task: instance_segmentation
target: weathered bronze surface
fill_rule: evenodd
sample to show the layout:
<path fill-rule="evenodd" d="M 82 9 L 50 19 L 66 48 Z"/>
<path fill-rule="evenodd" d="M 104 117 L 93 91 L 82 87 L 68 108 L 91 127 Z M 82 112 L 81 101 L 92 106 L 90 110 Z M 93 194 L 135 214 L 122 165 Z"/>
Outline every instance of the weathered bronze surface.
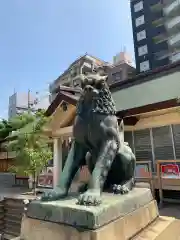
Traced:
<path fill-rule="evenodd" d="M 101 202 L 101 192 L 107 190 L 119 194 L 126 194 L 134 187 L 135 157 L 130 147 L 124 143 L 124 127 L 123 120 L 119 126 L 115 115 L 116 111 L 115 105 L 105 79 L 106 78 L 95 74 L 85 76 L 82 82 L 82 93 L 77 105 L 77 114 L 74 122 L 73 133 L 74 139 L 63 170 L 60 176 L 58 186 L 51 191 L 45 192 L 41 199 L 43 201 L 52 201 L 61 199 L 67 196 L 70 186 L 75 175 L 78 170 L 84 163 L 85 160 L 91 174 L 90 181 L 80 189 L 81 194 L 78 198 L 78 204 L 83 205 L 99 205 Z"/>
<path fill-rule="evenodd" d="M 44 221 L 46 221 L 63 224 L 72 226 L 76 228 L 81 228 L 85 230 L 90 229 L 97 229 L 114 221 L 117 219 L 122 218 L 135 211 L 142 208 L 151 202 L 152 202 L 153 198 L 150 189 L 140 188 L 135 188 L 126 195 L 115 195 L 108 193 L 102 193 L 102 204 L 98 206 L 87 206 L 77 205 L 76 202 L 77 201 L 76 196 L 71 196 L 71 193 L 66 199 L 55 201 L 49 202 L 35 201 L 31 202 L 28 208 L 27 217 Z M 131 226 L 128 227 L 131 228 Z"/>

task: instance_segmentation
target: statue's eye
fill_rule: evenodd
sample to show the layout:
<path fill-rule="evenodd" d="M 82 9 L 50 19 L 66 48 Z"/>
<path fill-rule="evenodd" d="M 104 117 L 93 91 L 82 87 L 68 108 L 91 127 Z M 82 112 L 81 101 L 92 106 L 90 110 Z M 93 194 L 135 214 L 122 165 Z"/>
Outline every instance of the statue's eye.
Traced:
<path fill-rule="evenodd" d="M 100 82 L 96 83 L 96 87 L 97 89 L 101 89 L 103 85 L 102 81 L 98 81 Z"/>

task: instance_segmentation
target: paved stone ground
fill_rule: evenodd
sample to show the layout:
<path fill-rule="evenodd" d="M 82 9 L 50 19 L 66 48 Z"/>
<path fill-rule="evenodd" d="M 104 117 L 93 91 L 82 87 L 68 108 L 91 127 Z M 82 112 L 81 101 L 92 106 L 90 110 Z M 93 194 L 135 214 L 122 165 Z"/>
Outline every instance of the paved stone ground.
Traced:
<path fill-rule="evenodd" d="M 166 203 L 168 204 L 164 204 L 162 208 L 161 210 L 160 208 L 160 215 L 165 216 L 174 217 L 178 219 L 180 219 L 180 204 L 174 204 L 168 203 L 170 204 Z"/>
<path fill-rule="evenodd" d="M 0 186 L 0 200 L 3 200 L 4 197 L 8 197 L 22 194 L 23 193 L 29 191 L 28 189 L 17 187 L 13 187 L 9 188 L 11 187 L 6 187 Z"/>
<path fill-rule="evenodd" d="M 29 190 L 25 188 L 19 187 L 13 187 L 9 188 L 1 186 L 0 187 L 0 200 L 1 200 L 5 197 L 11 197 L 20 196 L 22 193 L 25 197 L 24 193 L 25 193 L 29 192 Z M 160 211 L 160 215 L 164 216 L 168 216 L 173 217 L 180 219 L 180 204 L 175 204 L 165 203 L 161 209 L 158 211 Z M 72 187 L 73 191 L 75 191 L 77 190 L 77 186 L 76 185 Z"/>
<path fill-rule="evenodd" d="M 2 186 L 0 183 L 0 200 L 1 200 L 5 197 L 18 196 L 22 194 L 30 192 L 30 190 L 26 188 L 22 187 L 8 187 Z M 72 184 L 71 191 L 77 191 L 78 185 L 76 184 Z M 36 190 L 40 190 L 43 191 L 43 187 L 42 189 L 40 188 Z"/>

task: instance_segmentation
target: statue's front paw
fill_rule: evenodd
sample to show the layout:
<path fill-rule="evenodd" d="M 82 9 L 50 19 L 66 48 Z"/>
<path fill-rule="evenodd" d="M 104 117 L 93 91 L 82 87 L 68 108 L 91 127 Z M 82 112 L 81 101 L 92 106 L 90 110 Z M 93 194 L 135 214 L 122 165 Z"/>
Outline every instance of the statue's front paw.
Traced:
<path fill-rule="evenodd" d="M 129 189 L 127 186 L 122 186 L 121 189 L 121 194 L 125 194 L 129 193 L 130 190 Z"/>
<path fill-rule="evenodd" d="M 88 184 L 87 183 L 83 183 L 83 184 L 79 186 L 78 191 L 79 193 L 83 193 L 87 191 L 88 187 Z"/>
<path fill-rule="evenodd" d="M 121 195 L 126 194 L 130 191 L 129 189 L 126 185 L 115 185 L 114 184 L 113 189 L 114 194 L 123 194 Z"/>
<path fill-rule="evenodd" d="M 44 193 L 41 197 L 41 201 L 53 201 L 61 199 L 66 197 L 67 195 L 67 191 L 60 188 L 57 188 L 53 189 L 54 190 L 44 192 Z"/>
<path fill-rule="evenodd" d="M 100 205 L 102 201 L 101 200 L 101 196 L 100 191 L 96 190 L 89 190 L 79 196 L 77 204 L 82 205 L 91 206 L 95 206 Z"/>

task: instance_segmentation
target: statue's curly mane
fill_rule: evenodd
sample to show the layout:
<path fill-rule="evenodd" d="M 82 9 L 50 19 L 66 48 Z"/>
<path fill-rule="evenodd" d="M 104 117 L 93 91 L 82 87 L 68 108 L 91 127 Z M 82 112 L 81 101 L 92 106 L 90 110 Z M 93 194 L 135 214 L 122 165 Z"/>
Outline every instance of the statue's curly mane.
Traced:
<path fill-rule="evenodd" d="M 99 89 L 99 93 L 97 96 L 92 99 L 92 104 L 88 106 L 93 113 L 96 113 L 110 115 L 115 115 L 116 113 L 116 109 L 114 101 L 113 101 L 111 93 L 105 82 L 102 87 L 100 91 Z M 87 109 L 87 105 L 85 108 L 84 103 L 84 98 L 83 94 L 82 94 L 79 99 L 78 103 L 77 104 L 77 114 L 79 115 L 83 113 L 83 111 L 86 111 Z"/>

